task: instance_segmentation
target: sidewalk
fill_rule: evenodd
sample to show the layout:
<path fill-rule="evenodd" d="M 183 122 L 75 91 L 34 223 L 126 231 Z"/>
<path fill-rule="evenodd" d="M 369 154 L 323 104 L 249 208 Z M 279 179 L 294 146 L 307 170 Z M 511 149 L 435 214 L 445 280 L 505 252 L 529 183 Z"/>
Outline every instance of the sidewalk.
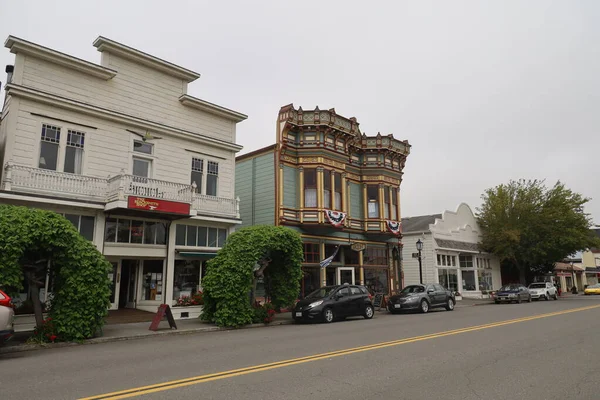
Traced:
<path fill-rule="evenodd" d="M 175 320 L 178 329 L 170 329 L 167 320 L 161 321 L 158 331 L 149 331 L 150 322 L 115 324 L 105 325 L 102 329 L 102 336 L 86 340 L 81 343 L 68 343 L 29 344 L 25 343 L 27 335 L 19 334 L 0 348 L 0 354 L 33 350 L 45 348 L 56 348 L 74 346 L 84 344 L 93 344 L 118 341 L 141 339 L 165 335 L 180 334 L 189 334 L 203 332 L 225 331 L 230 330 L 255 328 L 290 324 L 293 322 L 290 311 L 284 313 L 276 314 L 273 321 L 269 324 L 253 324 L 238 328 L 223 328 L 207 322 L 202 321 L 198 318 L 186 320 Z"/>
<path fill-rule="evenodd" d="M 494 304 L 494 300 L 492 299 L 465 299 L 463 298 L 462 300 L 458 300 L 456 303 L 456 308 L 474 306 L 489 305 Z"/>

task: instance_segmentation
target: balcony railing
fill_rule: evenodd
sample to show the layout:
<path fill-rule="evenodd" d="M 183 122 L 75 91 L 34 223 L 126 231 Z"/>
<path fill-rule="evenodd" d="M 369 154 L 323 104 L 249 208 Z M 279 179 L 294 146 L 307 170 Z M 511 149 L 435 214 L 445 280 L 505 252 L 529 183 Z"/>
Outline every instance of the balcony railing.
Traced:
<path fill-rule="evenodd" d="M 195 193 L 195 186 L 129 175 L 123 173 L 109 178 L 100 178 L 67 173 L 24 166 L 8 162 L 5 167 L 2 190 L 38 194 L 44 194 L 75 199 L 103 202 L 109 202 L 126 200 L 128 196 L 136 196 L 187 203 L 191 204 L 191 209 L 196 210 L 198 214 L 239 218 L 239 199 L 203 195 Z"/>

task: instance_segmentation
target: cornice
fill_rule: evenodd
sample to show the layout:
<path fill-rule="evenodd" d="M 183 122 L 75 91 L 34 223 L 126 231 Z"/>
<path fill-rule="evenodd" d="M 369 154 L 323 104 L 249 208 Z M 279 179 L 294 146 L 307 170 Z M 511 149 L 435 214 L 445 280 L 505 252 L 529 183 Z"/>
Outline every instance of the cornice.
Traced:
<path fill-rule="evenodd" d="M 234 111 L 200 99 L 194 97 L 186 94 L 183 95 L 178 98 L 182 105 L 192 107 L 206 112 L 217 116 L 226 118 L 237 123 L 247 119 L 248 117 L 247 115 Z"/>

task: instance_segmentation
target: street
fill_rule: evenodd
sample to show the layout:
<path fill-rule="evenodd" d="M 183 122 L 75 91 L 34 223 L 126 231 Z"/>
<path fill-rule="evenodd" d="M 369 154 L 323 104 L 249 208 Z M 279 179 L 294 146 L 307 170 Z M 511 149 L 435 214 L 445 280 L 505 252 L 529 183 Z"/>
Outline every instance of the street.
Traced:
<path fill-rule="evenodd" d="M 561 398 L 600 399 L 600 389 L 596 381 L 600 373 L 597 333 L 600 329 L 600 296 L 572 298 L 521 304 L 457 307 L 454 312 L 436 311 L 425 314 L 390 315 L 379 311 L 373 320 L 355 319 L 331 324 L 293 325 L 190 335 L 169 335 L 155 338 L 0 355 L 0 398 L 15 400 L 24 399 L 132 398 L 155 399 L 334 399 L 407 398 L 482 399 Z"/>

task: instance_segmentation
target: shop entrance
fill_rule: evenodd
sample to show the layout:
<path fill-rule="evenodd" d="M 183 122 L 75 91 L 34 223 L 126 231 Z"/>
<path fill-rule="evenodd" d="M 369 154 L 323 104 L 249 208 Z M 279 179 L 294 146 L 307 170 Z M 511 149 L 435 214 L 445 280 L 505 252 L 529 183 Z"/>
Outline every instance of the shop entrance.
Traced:
<path fill-rule="evenodd" d="M 136 308 L 136 303 L 137 279 L 140 262 L 139 260 L 133 260 L 123 259 L 121 260 L 111 262 L 113 268 L 111 273 L 109 275 L 111 282 L 110 310 L 114 310 L 126 308 Z"/>
<path fill-rule="evenodd" d="M 346 283 L 354 285 L 355 283 L 355 277 L 354 268 L 352 267 L 340 267 L 338 268 L 337 269 L 337 281 L 339 285 L 344 284 Z"/>

